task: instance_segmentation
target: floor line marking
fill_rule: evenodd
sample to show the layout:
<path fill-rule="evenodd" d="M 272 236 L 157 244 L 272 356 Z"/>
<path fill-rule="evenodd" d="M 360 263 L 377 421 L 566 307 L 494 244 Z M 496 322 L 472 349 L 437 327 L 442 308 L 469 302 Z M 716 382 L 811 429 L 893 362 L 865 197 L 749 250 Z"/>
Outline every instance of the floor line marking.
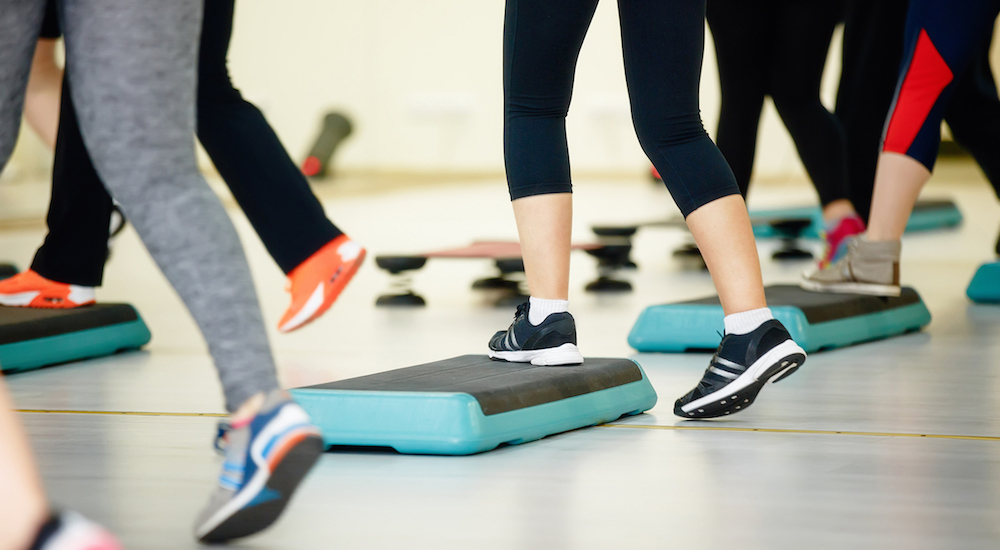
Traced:
<path fill-rule="evenodd" d="M 702 426 L 653 425 L 635 424 L 605 424 L 598 426 L 605 428 L 619 428 L 657 430 L 688 431 L 754 432 L 767 433 L 814 435 L 840 435 L 882 437 L 897 437 L 939 439 L 993 441 L 1000 442 L 1000 436 L 978 436 L 939 434 L 929 434 L 886 432 L 873 432 L 838 430 L 816 430 L 794 429 L 764 428 L 751 428 Z"/>
<path fill-rule="evenodd" d="M 198 413 L 176 412 L 155 412 L 133 411 L 106 411 L 84 410 L 26 409 L 14 409 L 19 413 L 52 414 L 98 415 L 125 416 L 154 416 L 177 417 L 226 417 L 229 415 L 222 413 Z"/>
<path fill-rule="evenodd" d="M 976 436 L 945 434 L 929 434 L 890 432 L 874 432 L 839 430 L 821 430 L 762 428 L 747 428 L 720 426 L 690 426 L 631 424 L 617 423 L 619 424 L 605 424 L 597 426 L 603 428 L 616 428 L 675 431 L 700 431 L 745 432 L 809 435 L 838 435 L 880 437 L 893 437 L 989 441 L 1000 442 L 1000 436 Z M 147 411 L 106 411 L 84 410 L 30 409 L 14 409 L 18 413 L 41 414 L 102 415 L 115 416 L 174 417 L 228 417 L 223 413 L 155 412 Z"/>

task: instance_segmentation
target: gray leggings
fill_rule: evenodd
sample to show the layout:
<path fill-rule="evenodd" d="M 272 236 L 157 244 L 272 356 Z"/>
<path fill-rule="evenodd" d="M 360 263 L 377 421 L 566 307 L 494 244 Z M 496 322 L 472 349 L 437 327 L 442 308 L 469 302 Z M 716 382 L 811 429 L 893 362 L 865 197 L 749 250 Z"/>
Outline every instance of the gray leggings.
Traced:
<path fill-rule="evenodd" d="M 256 393 L 278 387 L 274 365 L 250 273 L 237 234 L 222 207 L 197 170 L 194 148 L 196 63 L 202 12 L 202 0 L 137 1 L 133 0 L 60 0 L 67 54 L 67 72 L 73 84 L 73 98 L 85 144 L 107 189 L 119 201 L 154 260 L 179 294 L 202 331 L 222 381 L 228 410 L 233 410 Z M 33 52 L 38 36 L 45 0 L 0 0 L 0 171 L 7 162 L 16 140 Z"/>

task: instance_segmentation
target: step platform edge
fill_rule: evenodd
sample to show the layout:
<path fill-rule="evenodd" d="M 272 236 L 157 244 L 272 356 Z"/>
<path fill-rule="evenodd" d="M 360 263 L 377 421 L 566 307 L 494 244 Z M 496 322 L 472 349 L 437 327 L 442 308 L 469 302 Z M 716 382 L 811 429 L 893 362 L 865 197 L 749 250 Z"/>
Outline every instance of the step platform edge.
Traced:
<path fill-rule="evenodd" d="M 503 444 L 519 444 L 540 439 L 547 436 L 608 422 L 627 415 L 640 414 L 656 405 L 657 396 L 642 367 L 637 364 L 643 377 L 637 381 L 559 400 L 486 416 L 478 401 L 469 394 L 458 392 L 430 392 L 294 389 L 290 390 L 293 397 L 306 411 L 323 433 L 324 441 L 328 446 L 390 447 L 403 454 L 466 455 L 490 451 Z"/>

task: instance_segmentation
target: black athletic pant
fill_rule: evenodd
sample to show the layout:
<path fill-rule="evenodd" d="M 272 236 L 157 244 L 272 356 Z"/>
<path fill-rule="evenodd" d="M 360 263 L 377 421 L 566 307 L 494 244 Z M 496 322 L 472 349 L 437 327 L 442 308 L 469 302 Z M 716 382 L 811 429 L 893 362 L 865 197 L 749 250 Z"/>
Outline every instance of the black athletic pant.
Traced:
<path fill-rule="evenodd" d="M 198 137 L 271 255 L 286 274 L 341 233 L 327 218 L 304 177 L 291 159 L 259 110 L 243 98 L 230 82 L 226 59 L 232 28 L 234 0 L 206 0 L 200 47 L 197 106 L 198 116 Z M 32 269 L 48 279 L 85 286 L 99 286 L 102 280 L 112 203 L 93 167 L 82 140 L 71 99 L 71 84 L 65 79 L 53 177 L 53 191 L 48 218 L 49 232 L 32 265 Z"/>
<path fill-rule="evenodd" d="M 844 31 L 843 67 L 835 112 L 847 135 L 849 168 L 848 197 L 867 224 L 871 204 L 876 166 L 887 115 L 897 86 L 904 45 L 904 33 L 908 0 L 849 0 Z M 979 47 L 975 58 L 968 70 L 958 76 L 952 100 L 945 112 L 945 118 L 956 141 L 971 152 L 1000 197 L 1000 102 L 989 63 L 990 37 Z"/>
<path fill-rule="evenodd" d="M 992 185 L 999 199 L 1000 197 L 1000 99 L 989 59 L 993 34 L 991 29 L 986 40 L 979 48 L 967 71 L 959 77 L 950 103 L 944 113 L 944 119 L 951 131 L 953 139 L 972 155 Z"/>
<path fill-rule="evenodd" d="M 795 143 L 799 155 L 824 205 L 845 197 L 847 168 L 845 138 L 839 122 L 820 102 L 820 83 L 834 29 L 842 16 L 843 6 L 839 0 L 708 0 L 707 15 L 716 48 L 721 88 L 722 103 L 716 142 L 734 171 L 742 194 L 746 196 L 752 171 L 759 121 L 765 96 L 769 95 Z"/>
<path fill-rule="evenodd" d="M 633 121 L 641 145 L 656 168 L 685 216 L 713 200 L 739 193 L 732 171 L 704 129 L 699 113 L 698 92 L 704 41 L 704 0 L 619 0 L 619 9 L 625 68 Z M 572 192 L 565 122 L 571 99 L 576 59 L 597 5 L 597 0 L 507 0 L 504 33 L 505 157 L 511 200 L 534 195 Z"/>

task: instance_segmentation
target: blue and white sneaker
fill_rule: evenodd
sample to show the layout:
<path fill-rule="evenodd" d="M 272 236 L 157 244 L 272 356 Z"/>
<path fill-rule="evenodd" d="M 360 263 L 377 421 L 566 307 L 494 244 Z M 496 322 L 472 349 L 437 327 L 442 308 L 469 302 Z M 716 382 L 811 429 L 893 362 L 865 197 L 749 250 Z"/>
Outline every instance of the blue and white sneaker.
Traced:
<path fill-rule="evenodd" d="M 772 318 L 750 333 L 741 335 L 725 334 L 698 386 L 675 402 L 674 414 L 686 418 L 709 418 L 727 415 L 744 410 L 752 404 L 760 391 L 768 381 L 777 382 L 795 372 L 806 361 L 806 353 L 792 338 L 780 322 Z"/>
<path fill-rule="evenodd" d="M 246 424 L 239 426 L 220 425 L 220 439 L 224 441 L 225 460 L 219 484 L 195 525 L 195 538 L 204 543 L 222 542 L 256 533 L 271 525 L 283 511 L 296 488 L 320 456 L 324 448 L 321 435 L 304 410 L 291 400 L 283 390 L 273 390 L 267 397 L 259 413 Z"/>
<path fill-rule="evenodd" d="M 518 306 L 514 321 L 506 331 L 499 331 L 489 341 L 489 357 L 496 360 L 530 363 L 539 366 L 552 366 L 582 364 L 584 359 L 578 350 L 574 317 L 568 313 L 555 313 L 548 315 L 538 326 L 530 324 L 528 315 L 530 304 L 527 302 Z"/>

